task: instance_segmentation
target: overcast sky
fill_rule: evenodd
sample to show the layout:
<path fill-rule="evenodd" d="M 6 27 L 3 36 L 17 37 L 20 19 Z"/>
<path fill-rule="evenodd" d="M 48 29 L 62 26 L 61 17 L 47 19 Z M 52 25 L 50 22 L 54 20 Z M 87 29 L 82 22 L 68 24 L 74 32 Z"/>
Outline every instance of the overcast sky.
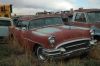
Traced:
<path fill-rule="evenodd" d="M 100 0 L 0 0 L 2 3 L 11 3 L 13 6 L 13 13 L 20 14 L 34 14 L 34 13 L 46 10 L 49 11 L 55 11 L 68 10 L 72 8 L 75 9 L 77 9 L 81 7 L 86 8 L 100 8 Z"/>

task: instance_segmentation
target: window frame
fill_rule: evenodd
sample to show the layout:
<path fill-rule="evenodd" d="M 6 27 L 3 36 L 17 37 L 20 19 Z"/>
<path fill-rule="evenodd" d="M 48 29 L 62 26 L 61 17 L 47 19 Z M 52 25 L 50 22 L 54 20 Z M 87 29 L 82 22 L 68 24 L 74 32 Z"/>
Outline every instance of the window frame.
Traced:
<path fill-rule="evenodd" d="M 74 19 L 76 22 L 87 23 L 87 21 L 86 14 L 82 12 L 79 12 L 75 14 L 77 15 L 73 18 L 76 18 Z M 79 18 L 80 17 L 82 16 L 80 15 L 84 15 L 85 21 L 80 21 L 76 20 L 78 14 L 80 14 Z"/>
<path fill-rule="evenodd" d="M 46 18 L 59 18 L 59 17 L 46 17 L 46 18 L 37 18 L 37 19 L 33 19 L 33 22 L 35 20 L 45 19 L 43 21 L 45 21 Z M 29 22 L 29 30 L 31 30 L 32 28 L 30 28 L 31 22 L 32 20 Z M 38 28 L 33 28 L 33 29 L 37 29 L 42 27 L 38 27 Z M 64 24 L 63 21 L 62 21 L 62 24 Z M 46 27 L 46 26 L 43 26 L 43 27 Z M 49 27 L 50 25 L 48 25 Z M 63 20 L 61 19 L 61 20 Z"/>

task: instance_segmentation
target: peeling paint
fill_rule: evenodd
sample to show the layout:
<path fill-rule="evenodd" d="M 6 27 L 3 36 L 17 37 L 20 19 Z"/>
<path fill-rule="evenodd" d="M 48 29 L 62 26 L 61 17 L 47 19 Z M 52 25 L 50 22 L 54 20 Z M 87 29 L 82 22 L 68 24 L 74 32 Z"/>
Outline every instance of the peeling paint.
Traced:
<path fill-rule="evenodd" d="M 70 26 L 64 26 L 66 25 L 60 27 L 62 27 L 68 29 L 70 29 Z"/>
<path fill-rule="evenodd" d="M 73 26 L 60 26 L 67 29 L 79 29 L 86 30 L 90 30 L 90 28 L 81 27 Z"/>
<path fill-rule="evenodd" d="M 42 33 L 34 31 L 32 31 L 33 34 L 43 36 L 47 36 L 47 34 Z"/>
<path fill-rule="evenodd" d="M 49 34 L 47 33 L 52 33 L 57 32 L 62 30 L 56 28 L 50 27 L 47 28 L 39 29 L 38 28 L 37 32 L 44 33 Z"/>

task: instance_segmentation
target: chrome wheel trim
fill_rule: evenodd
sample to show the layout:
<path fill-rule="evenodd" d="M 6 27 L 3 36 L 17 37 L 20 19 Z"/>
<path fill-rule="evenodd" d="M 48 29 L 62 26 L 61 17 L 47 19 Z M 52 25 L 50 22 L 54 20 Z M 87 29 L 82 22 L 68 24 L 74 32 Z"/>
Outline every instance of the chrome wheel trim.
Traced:
<path fill-rule="evenodd" d="M 37 54 L 38 60 L 43 61 L 47 60 L 46 59 L 43 55 L 42 50 L 43 48 L 42 47 L 38 47 L 37 50 Z M 41 53 L 41 54 L 40 55 L 40 53 Z"/>

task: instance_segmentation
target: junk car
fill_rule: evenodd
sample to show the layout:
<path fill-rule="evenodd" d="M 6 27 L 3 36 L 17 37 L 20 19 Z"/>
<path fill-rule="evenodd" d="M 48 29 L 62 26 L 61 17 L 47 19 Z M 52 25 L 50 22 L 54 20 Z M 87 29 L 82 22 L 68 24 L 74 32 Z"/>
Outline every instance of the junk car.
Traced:
<path fill-rule="evenodd" d="M 0 43 L 8 43 L 9 37 L 9 29 L 13 24 L 13 23 L 12 19 L 5 17 L 0 17 Z"/>
<path fill-rule="evenodd" d="M 69 57 L 77 55 L 80 55 L 88 52 L 93 43 L 91 39 L 91 34 L 89 30 L 72 29 L 69 29 L 71 28 L 63 24 L 62 18 L 60 16 L 52 15 L 45 15 L 47 16 L 42 15 L 40 16 L 35 16 L 31 18 L 33 19 L 28 19 L 24 18 L 26 19 L 20 18 L 23 20 L 19 20 L 16 27 L 15 27 L 11 30 L 13 31 L 11 35 L 16 39 L 19 43 L 20 44 L 25 47 L 27 47 L 30 51 L 31 49 L 32 53 L 35 53 L 38 59 L 43 61 L 48 59 L 49 58 L 57 59 Z"/>
<path fill-rule="evenodd" d="M 97 38 L 95 37 L 100 37 L 100 9 L 81 9 L 79 10 L 75 10 L 73 16 L 72 21 L 67 23 L 67 25 L 74 26 L 72 27 L 84 28 L 82 29 L 86 28 L 84 29 L 90 29 L 90 32 L 92 32 L 92 34 L 96 40 Z"/>

